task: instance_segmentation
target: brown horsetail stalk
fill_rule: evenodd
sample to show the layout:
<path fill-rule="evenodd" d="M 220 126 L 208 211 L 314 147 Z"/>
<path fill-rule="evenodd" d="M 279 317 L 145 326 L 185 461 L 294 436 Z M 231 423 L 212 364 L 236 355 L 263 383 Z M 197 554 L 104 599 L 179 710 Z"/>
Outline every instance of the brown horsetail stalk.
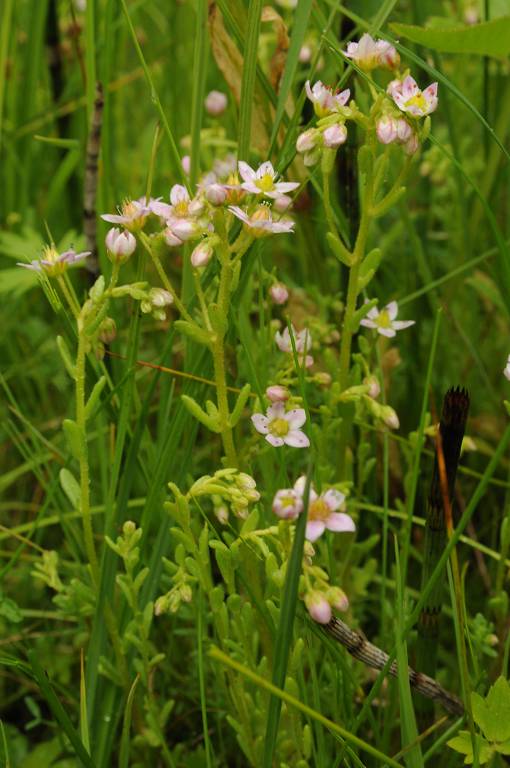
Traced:
<path fill-rule="evenodd" d="M 468 392 L 461 388 L 450 388 L 444 398 L 440 422 L 436 437 L 436 455 L 427 506 L 424 554 L 422 574 L 422 590 L 428 582 L 444 549 L 447 531 L 449 537 L 453 531 L 452 504 L 456 475 L 470 402 Z M 443 580 L 438 580 L 432 590 L 420 616 L 418 624 L 417 667 L 423 673 L 433 677 L 436 670 L 438 646 L 439 622 L 442 604 Z M 420 703 L 419 708 L 424 719 L 432 714 L 431 707 Z"/>
<path fill-rule="evenodd" d="M 96 82 L 96 94 L 86 148 L 83 202 L 83 230 L 85 235 L 87 248 L 91 253 L 89 263 L 93 271 L 97 271 L 97 225 L 96 202 L 98 179 L 98 169 L 104 100 L 102 83 Z"/>

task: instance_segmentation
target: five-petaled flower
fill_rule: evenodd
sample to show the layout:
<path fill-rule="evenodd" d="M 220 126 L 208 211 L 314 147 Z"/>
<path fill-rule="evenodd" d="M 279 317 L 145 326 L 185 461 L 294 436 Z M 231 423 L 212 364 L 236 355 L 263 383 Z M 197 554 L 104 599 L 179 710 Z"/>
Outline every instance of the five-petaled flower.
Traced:
<path fill-rule="evenodd" d="M 241 188 L 246 191 L 253 194 L 260 195 L 275 199 L 285 194 L 294 190 L 299 186 L 299 182 L 289 182 L 275 181 L 277 175 L 270 160 L 262 163 L 256 171 L 249 166 L 245 161 L 239 161 L 238 166 L 239 172 L 243 180 Z"/>
<path fill-rule="evenodd" d="M 396 301 L 392 301 L 381 310 L 379 311 L 376 307 L 372 307 L 367 314 L 361 321 L 361 325 L 374 329 L 380 334 L 390 338 L 395 336 L 397 331 L 407 328 L 415 324 L 415 321 L 397 321 L 396 319 L 398 312 L 398 305 Z"/>
<path fill-rule="evenodd" d="M 61 254 L 52 246 L 46 246 L 43 251 L 43 258 L 34 260 L 29 263 L 17 263 L 17 265 L 36 272 L 44 272 L 51 277 L 62 275 L 70 265 L 81 261 L 90 255 L 91 251 L 77 253 L 72 249 Z"/>
<path fill-rule="evenodd" d="M 345 507 L 345 495 L 336 489 L 330 489 L 318 495 L 311 484 L 309 492 L 308 512 L 305 536 L 307 540 L 314 542 L 323 534 L 326 529 L 335 532 L 355 532 L 355 523 L 347 513 L 337 511 Z M 301 476 L 294 485 L 294 490 L 303 498 L 306 482 L 305 476 Z"/>
<path fill-rule="evenodd" d="M 242 222 L 254 237 L 261 237 L 272 234 L 283 233 L 288 233 L 293 232 L 294 222 L 289 219 L 273 220 L 271 210 L 265 205 L 260 205 L 257 209 L 251 216 L 238 206 L 229 206 L 228 210 Z"/>
<path fill-rule="evenodd" d="M 402 80 L 393 80 L 388 86 L 387 91 L 399 109 L 415 118 L 427 116 L 437 108 L 438 100 L 437 93 L 438 87 L 438 83 L 434 82 L 425 89 L 421 91 L 413 77 L 409 75 Z"/>
<path fill-rule="evenodd" d="M 367 70 L 371 70 L 378 67 L 384 67 L 390 69 L 396 68 L 400 62 L 400 57 L 394 46 L 384 40 L 374 40 L 369 34 L 364 33 L 358 42 L 352 42 L 348 43 L 347 50 L 343 52 L 345 56 L 353 60 L 362 69 Z"/>
<path fill-rule="evenodd" d="M 119 214 L 105 214 L 101 215 L 102 219 L 110 223 L 123 225 L 128 231 L 136 231 L 142 229 L 148 216 L 152 211 L 152 205 L 155 203 L 146 203 L 145 198 L 138 200 L 126 200 L 121 207 Z"/>
<path fill-rule="evenodd" d="M 292 447 L 302 448 L 309 447 L 310 443 L 309 439 L 305 433 L 300 429 L 306 421 L 306 414 L 304 409 L 293 409 L 285 412 L 285 406 L 283 402 L 276 402 L 268 408 L 265 415 L 259 413 L 253 414 L 251 418 L 254 425 L 258 432 L 265 435 L 265 439 L 272 445 L 276 447 L 282 446 L 286 444 Z"/>
<path fill-rule="evenodd" d="M 350 90 L 347 89 L 339 93 L 333 93 L 332 89 L 327 87 L 321 81 L 317 81 L 311 88 L 310 81 L 306 81 L 305 88 L 307 96 L 313 103 L 315 112 L 318 117 L 324 117 L 331 113 L 338 112 L 346 105 L 350 97 Z"/>
<path fill-rule="evenodd" d="M 307 354 L 312 346 L 312 340 L 310 332 L 306 328 L 298 332 L 291 324 L 292 336 L 300 362 L 304 355 L 305 366 L 310 367 L 313 363 L 313 357 Z M 289 354 L 293 354 L 293 350 L 291 337 L 288 326 L 281 332 L 277 331 L 275 334 L 275 342 L 280 350 Z"/>

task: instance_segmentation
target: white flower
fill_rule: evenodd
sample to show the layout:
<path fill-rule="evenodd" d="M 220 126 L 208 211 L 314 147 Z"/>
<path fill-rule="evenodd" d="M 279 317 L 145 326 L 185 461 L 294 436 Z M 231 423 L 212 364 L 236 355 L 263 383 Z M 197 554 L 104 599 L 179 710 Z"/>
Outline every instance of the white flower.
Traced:
<path fill-rule="evenodd" d="M 437 94 L 438 86 L 437 81 L 431 84 L 425 90 L 421 91 L 416 82 L 411 76 L 407 76 L 403 81 L 399 80 L 393 80 L 388 86 L 387 91 L 401 111 L 405 112 L 416 118 L 423 117 L 430 114 L 437 108 L 438 100 Z"/>
<path fill-rule="evenodd" d="M 313 103 L 315 112 L 319 117 L 323 117 L 331 113 L 340 111 L 348 101 L 350 97 L 350 90 L 347 89 L 337 94 L 333 94 L 332 89 L 324 85 L 321 81 L 317 81 L 311 88 L 310 81 L 306 81 L 305 88 L 307 96 Z"/>
<path fill-rule="evenodd" d="M 239 161 L 238 166 L 239 172 L 243 180 L 241 188 L 250 193 L 259 195 L 262 194 L 270 198 L 276 198 L 289 192 L 294 190 L 299 186 L 299 182 L 276 182 L 275 180 L 277 175 L 270 161 L 264 162 L 256 171 L 249 166 L 245 161 Z"/>
<path fill-rule="evenodd" d="M 396 319 L 398 312 L 398 305 L 396 301 L 392 301 L 380 311 L 375 307 L 370 309 L 366 317 L 361 320 L 361 325 L 377 330 L 378 333 L 389 338 L 395 336 L 397 331 L 407 328 L 415 324 L 415 321 L 397 321 Z"/>
<path fill-rule="evenodd" d="M 343 512 L 336 511 L 344 507 L 345 495 L 338 490 L 330 489 L 318 495 L 312 486 L 310 486 L 308 504 L 308 512 L 305 536 L 307 540 L 314 542 L 323 534 L 326 529 L 335 532 L 355 532 L 355 523 L 349 515 Z M 294 490 L 303 497 L 306 483 L 306 476 L 301 476 L 294 485 Z"/>
<path fill-rule="evenodd" d="M 144 197 L 139 200 L 125 201 L 122 206 L 119 214 L 107 214 L 101 215 L 102 219 L 110 223 L 116 224 L 120 224 L 130 231 L 134 231 L 142 229 L 148 216 L 153 210 L 154 200 L 151 204 L 147 204 Z"/>
<path fill-rule="evenodd" d="M 114 258 L 113 260 L 123 264 L 130 257 L 137 247 L 137 241 L 133 234 L 126 230 L 121 231 L 120 229 L 114 227 L 109 230 L 105 239 L 105 243 L 109 254 L 111 254 Z"/>
<path fill-rule="evenodd" d="M 303 510 L 303 502 L 301 496 L 293 489 L 282 489 L 277 491 L 274 498 L 272 508 L 274 514 L 283 519 L 296 519 Z"/>
<path fill-rule="evenodd" d="M 267 409 L 265 417 L 263 414 L 254 414 L 251 418 L 254 425 L 258 432 L 265 435 L 265 438 L 272 446 L 279 447 L 285 444 L 298 448 L 309 447 L 310 443 L 308 438 L 305 433 L 300 430 L 306 420 L 306 414 L 304 409 L 293 409 L 286 412 L 283 402 L 276 402 Z"/>
<path fill-rule="evenodd" d="M 289 233 L 293 231 L 294 223 L 291 219 L 283 219 L 278 221 L 274 221 L 270 210 L 267 206 L 262 205 L 250 216 L 238 206 L 229 206 L 228 210 L 244 223 L 254 237 L 262 237 L 274 233 Z"/>
<path fill-rule="evenodd" d="M 293 338 L 298 356 L 306 355 L 305 360 L 305 366 L 310 367 L 313 363 L 313 358 L 306 354 L 312 347 L 312 338 L 307 328 L 297 333 L 295 328 L 291 326 Z M 275 342 L 280 350 L 289 354 L 293 354 L 293 350 L 292 346 L 291 337 L 288 327 L 285 328 L 282 334 L 278 330 L 275 334 Z"/>
<path fill-rule="evenodd" d="M 332 148 L 337 148 L 347 140 L 347 130 L 344 124 L 336 124 L 326 128 L 323 132 L 323 142 L 325 147 Z"/>
<path fill-rule="evenodd" d="M 503 372 L 504 376 L 510 381 L 510 356 L 509 354 L 506 366 Z"/>
<path fill-rule="evenodd" d="M 391 69 L 396 68 L 400 62 L 400 57 L 394 46 L 384 40 L 374 40 L 369 34 L 365 33 L 358 42 L 349 42 L 347 49 L 344 53 L 346 57 L 351 58 L 361 68 L 367 70 L 371 70 L 379 66 Z"/>
<path fill-rule="evenodd" d="M 228 100 L 226 94 L 221 91 L 213 90 L 207 94 L 205 101 L 205 108 L 208 113 L 213 116 L 219 116 L 224 112 L 228 104 Z"/>
<path fill-rule="evenodd" d="M 17 263 L 17 265 L 36 272 L 44 272 L 51 277 L 62 275 L 70 265 L 81 261 L 91 254 L 89 251 L 85 252 L 77 253 L 72 249 L 61 254 L 52 246 L 48 246 L 43 249 L 43 258 L 34 260 L 29 263 Z"/>

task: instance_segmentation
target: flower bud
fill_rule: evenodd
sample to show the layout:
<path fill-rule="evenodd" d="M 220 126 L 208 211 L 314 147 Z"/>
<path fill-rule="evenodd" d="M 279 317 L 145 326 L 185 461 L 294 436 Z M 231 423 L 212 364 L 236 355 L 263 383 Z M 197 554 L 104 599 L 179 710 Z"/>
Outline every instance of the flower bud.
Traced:
<path fill-rule="evenodd" d="M 273 206 L 274 210 L 279 213 L 283 213 L 289 210 L 292 205 L 292 199 L 287 195 L 279 195 L 274 201 Z"/>
<path fill-rule="evenodd" d="M 226 506 L 219 506 L 214 509 L 214 513 L 217 519 L 221 525 L 227 525 L 229 518 L 229 512 Z"/>
<path fill-rule="evenodd" d="M 177 247 L 182 245 L 182 240 L 177 237 L 169 226 L 164 231 L 164 237 L 166 242 L 168 246 L 173 247 Z"/>
<path fill-rule="evenodd" d="M 314 128 L 307 130 L 299 135 L 296 144 L 296 148 L 297 152 L 302 153 L 308 152 L 312 150 L 316 147 L 320 134 L 318 130 Z"/>
<path fill-rule="evenodd" d="M 303 160 L 305 167 L 311 167 L 317 164 L 320 159 L 321 152 L 319 148 L 314 148 L 313 150 L 304 154 Z"/>
<path fill-rule="evenodd" d="M 304 44 L 300 49 L 298 59 L 300 63 L 307 63 L 311 61 L 312 55 L 312 49 L 310 45 Z"/>
<path fill-rule="evenodd" d="M 323 132 L 323 142 L 325 147 L 331 148 L 335 149 L 342 145 L 347 139 L 347 130 L 344 124 L 336 124 L 326 128 Z"/>
<path fill-rule="evenodd" d="M 186 155 L 182 157 L 181 164 L 184 171 L 186 175 L 190 175 L 191 163 L 191 159 L 189 155 Z"/>
<path fill-rule="evenodd" d="M 152 288 L 150 291 L 150 298 L 151 302 L 154 307 L 163 307 L 169 305 L 173 303 L 173 298 L 170 292 L 164 289 L 160 288 Z"/>
<path fill-rule="evenodd" d="M 212 116 L 219 116 L 227 109 L 228 101 L 226 94 L 217 90 L 213 90 L 206 95 L 205 104 L 205 110 Z"/>
<path fill-rule="evenodd" d="M 204 241 L 195 247 L 191 254 L 191 262 L 193 267 L 198 268 L 204 267 L 208 264 L 210 260 L 213 255 L 214 251 L 211 245 L 206 241 Z"/>
<path fill-rule="evenodd" d="M 349 605 L 349 601 L 343 590 L 337 587 L 330 587 L 327 592 L 327 598 L 329 602 L 332 606 L 338 610 L 343 612 L 347 611 Z"/>
<path fill-rule="evenodd" d="M 222 205 L 225 201 L 227 197 L 227 191 L 222 185 L 215 183 L 211 183 L 206 188 L 205 195 L 208 201 L 213 205 Z"/>
<path fill-rule="evenodd" d="M 378 120 L 376 127 L 376 132 L 378 140 L 383 144 L 389 144 L 393 142 L 397 139 L 397 122 L 391 116 L 384 116 Z"/>
<path fill-rule="evenodd" d="M 404 145 L 404 150 L 407 155 L 412 155 L 417 151 L 419 144 L 417 133 L 413 133 L 408 140 Z"/>
<path fill-rule="evenodd" d="M 270 291 L 269 289 L 270 296 L 273 302 L 278 305 L 282 305 L 286 303 L 289 297 L 288 291 L 285 285 L 281 282 L 277 282 L 271 286 Z"/>
<path fill-rule="evenodd" d="M 176 219 L 172 224 L 172 234 L 182 241 L 186 241 L 200 236 L 203 230 L 201 226 L 193 219 Z"/>
<path fill-rule="evenodd" d="M 267 388 L 265 393 L 271 402 L 285 402 L 289 399 L 290 395 L 289 391 L 286 387 L 279 385 L 272 385 Z"/>
<path fill-rule="evenodd" d="M 122 231 L 120 229 L 113 227 L 108 232 L 105 239 L 108 255 L 112 262 L 117 262 L 121 264 L 127 261 L 137 247 L 137 241 L 133 234 L 126 230 Z"/>
<path fill-rule="evenodd" d="M 109 344 L 115 339 L 116 335 L 116 324 L 113 318 L 109 317 L 106 317 L 101 324 L 99 330 L 98 338 L 105 344 Z"/>
<path fill-rule="evenodd" d="M 412 128 L 406 120 L 402 119 L 398 119 L 396 122 L 397 131 L 397 135 L 399 142 L 403 143 L 409 140 L 413 133 Z"/>
<path fill-rule="evenodd" d="M 377 398 L 379 395 L 381 390 L 380 385 L 378 379 L 372 375 L 367 377 L 363 380 L 363 384 L 365 384 L 368 388 L 367 394 L 373 399 Z"/>
<path fill-rule="evenodd" d="M 329 603 L 322 593 L 316 590 L 312 590 L 305 595 L 304 601 L 307 609 L 311 617 L 317 622 L 321 624 L 328 624 L 331 619 L 332 615 L 331 607 Z"/>
<path fill-rule="evenodd" d="M 332 380 L 332 376 L 327 372 L 318 372 L 314 377 L 314 381 L 320 385 L 326 387 L 330 387 Z"/>
<path fill-rule="evenodd" d="M 397 414 L 391 406 L 386 405 L 381 407 L 381 417 L 385 424 L 392 429 L 399 429 L 400 423 Z"/>

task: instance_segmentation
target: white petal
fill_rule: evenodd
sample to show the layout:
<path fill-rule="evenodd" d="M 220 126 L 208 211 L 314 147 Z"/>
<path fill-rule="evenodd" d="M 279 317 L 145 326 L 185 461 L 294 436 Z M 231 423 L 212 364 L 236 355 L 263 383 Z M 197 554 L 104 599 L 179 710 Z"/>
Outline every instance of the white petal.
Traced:
<path fill-rule="evenodd" d="M 378 326 L 377 325 L 377 330 L 379 334 L 384 336 L 388 338 L 392 338 L 396 335 L 396 331 L 392 328 L 386 328 Z"/>
<path fill-rule="evenodd" d="M 288 445 L 292 447 L 301 448 L 305 448 L 310 446 L 310 442 L 306 434 L 299 430 L 292 430 L 284 437 L 284 442 Z"/>
<path fill-rule="evenodd" d="M 274 403 L 268 408 L 266 412 L 269 419 L 280 419 L 285 418 L 285 406 L 283 402 L 278 401 Z"/>
<path fill-rule="evenodd" d="M 291 430 L 298 429 L 306 422 L 306 413 L 304 409 L 299 408 L 290 410 L 286 413 L 285 413 L 284 417 L 288 422 Z"/>
<path fill-rule="evenodd" d="M 306 539 L 312 542 L 316 541 L 323 533 L 326 527 L 324 522 L 318 520 L 316 521 L 308 521 L 306 525 L 306 530 L 305 535 Z"/>
<path fill-rule="evenodd" d="M 411 321 L 394 321 L 393 324 L 393 328 L 396 330 L 401 330 L 409 327 L 415 324 L 415 321 L 409 320 Z"/>
<path fill-rule="evenodd" d="M 322 498 L 332 512 L 333 512 L 341 507 L 345 500 L 345 495 L 339 491 L 335 489 L 330 489 L 323 494 L 322 493 Z"/>
<path fill-rule="evenodd" d="M 253 414 L 251 417 L 252 422 L 259 433 L 264 434 L 268 434 L 269 424 L 269 419 L 262 414 Z"/>
<path fill-rule="evenodd" d="M 393 301 L 386 305 L 386 310 L 388 314 L 390 320 L 394 320 L 397 316 L 398 312 L 398 305 L 396 301 Z"/>
<path fill-rule="evenodd" d="M 277 437 L 271 434 L 267 434 L 265 438 L 269 443 L 275 447 L 279 447 L 283 446 L 285 442 L 281 437 Z"/>
<path fill-rule="evenodd" d="M 325 525 L 328 530 L 335 532 L 352 532 L 356 530 L 355 524 L 351 517 L 347 514 L 344 513 L 332 512 L 325 522 Z"/>
<path fill-rule="evenodd" d="M 272 163 L 270 161 L 266 161 L 261 164 L 256 173 L 257 179 L 260 179 L 266 175 L 270 175 L 274 179 L 275 173 Z"/>
<path fill-rule="evenodd" d="M 238 169 L 241 176 L 243 180 L 247 182 L 252 181 L 256 178 L 255 172 L 247 163 L 243 161 L 239 161 L 238 165 Z"/>

